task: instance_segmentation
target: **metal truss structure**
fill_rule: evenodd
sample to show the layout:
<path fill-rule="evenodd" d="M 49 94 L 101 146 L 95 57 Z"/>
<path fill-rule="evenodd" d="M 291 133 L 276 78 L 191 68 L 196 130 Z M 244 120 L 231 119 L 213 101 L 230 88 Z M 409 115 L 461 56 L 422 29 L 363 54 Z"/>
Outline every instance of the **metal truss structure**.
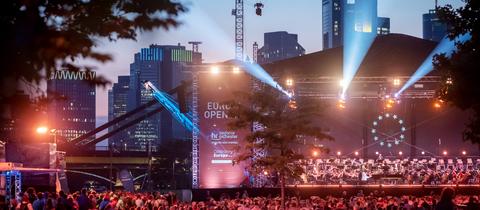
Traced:
<path fill-rule="evenodd" d="M 6 190 L 5 196 L 7 202 L 9 202 L 11 198 L 15 199 L 17 197 L 14 197 L 20 193 L 21 193 L 21 186 L 22 188 L 21 179 L 21 174 L 19 171 L 15 171 L 14 170 L 10 171 L 6 171 L 2 173 L 2 177 L 3 175 L 5 178 L 5 192 Z M 14 192 L 12 194 L 12 183 L 14 188 Z M 12 176 L 13 178 L 13 183 L 12 182 Z"/>
<path fill-rule="evenodd" d="M 244 0 L 235 0 L 235 9 L 232 10 L 232 15 L 235 16 L 235 58 L 238 60 L 243 61 L 244 59 L 244 54 L 243 56 L 244 50 Z"/>
<path fill-rule="evenodd" d="M 199 178 L 199 139 L 200 133 L 199 129 L 194 129 L 192 132 L 192 188 L 195 189 L 199 188 L 199 182 L 198 184 Z M 192 119 L 194 127 L 198 128 L 199 124 L 198 109 L 198 73 L 193 73 L 192 76 Z"/>
<path fill-rule="evenodd" d="M 263 173 L 259 173 L 254 177 L 254 181 L 253 186 L 258 188 L 262 187 L 266 184 L 267 180 L 267 178 Z M 266 155 L 266 151 L 262 149 L 254 149 L 253 154 L 254 152 L 254 159 L 267 156 Z M 252 132 L 260 131 L 264 130 L 264 126 L 258 122 L 254 122 L 252 126 Z M 253 82 L 253 88 L 252 86 L 253 91 L 259 91 L 261 87 L 261 83 L 253 78 L 252 84 Z M 257 144 L 265 142 L 263 138 L 257 138 L 256 141 Z"/>
<path fill-rule="evenodd" d="M 349 89 L 347 92 L 347 97 L 351 99 L 377 99 L 381 98 L 386 94 L 392 94 L 402 86 L 393 86 L 394 79 L 403 82 L 409 81 L 410 77 L 388 77 L 356 77 L 353 79 Z M 297 76 L 295 79 L 295 95 L 302 97 L 313 97 L 323 99 L 338 99 L 340 90 L 338 77 L 321 77 Z M 441 76 L 425 76 L 418 81 L 400 95 L 400 99 L 430 99 L 435 98 L 435 93 L 438 86 L 441 82 Z"/>

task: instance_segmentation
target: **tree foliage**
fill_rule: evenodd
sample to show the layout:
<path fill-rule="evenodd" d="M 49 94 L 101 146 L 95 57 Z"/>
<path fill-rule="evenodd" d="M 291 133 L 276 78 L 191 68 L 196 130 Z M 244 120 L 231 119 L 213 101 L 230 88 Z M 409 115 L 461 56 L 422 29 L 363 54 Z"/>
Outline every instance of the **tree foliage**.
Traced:
<path fill-rule="evenodd" d="M 472 0 L 465 0 L 465 6 L 455 9 L 449 5 L 439 8 L 438 12 L 439 18 L 445 22 L 449 26 L 448 37 L 451 39 L 463 34 L 470 33 L 471 39 L 465 42 L 456 44 L 458 50 L 448 57 L 443 54 L 436 56 L 434 60 L 434 69 L 442 73 L 443 85 L 437 92 L 439 98 L 463 110 L 473 111 L 473 114 L 463 133 L 464 140 L 468 140 L 478 144 L 480 143 L 480 90 L 478 83 L 480 80 L 480 73 L 479 69 L 480 63 L 480 44 L 479 40 L 480 24 L 480 1 Z"/>
<path fill-rule="evenodd" d="M 246 161 L 249 166 L 250 171 L 254 174 L 258 174 L 266 171 L 272 174 L 278 174 L 283 193 L 286 178 L 299 178 L 304 172 L 303 167 L 297 161 L 304 159 L 303 155 L 294 149 L 295 145 L 299 145 L 305 139 L 333 140 L 332 136 L 328 135 L 327 130 L 315 124 L 313 120 L 321 119 L 324 106 L 318 100 L 310 99 L 306 99 L 300 100 L 295 103 L 291 101 L 282 93 L 276 90 L 269 88 L 265 88 L 261 90 L 251 93 L 237 93 L 237 100 L 228 102 L 230 108 L 228 114 L 229 118 L 232 119 L 229 123 L 230 129 L 251 129 L 253 123 L 257 123 L 261 124 L 263 128 L 252 132 L 245 138 L 244 146 L 240 148 L 236 158 L 236 162 Z M 266 155 L 262 157 L 255 154 L 260 151 L 265 151 Z"/>
<path fill-rule="evenodd" d="M 27 84 L 36 91 L 41 91 L 39 86 L 53 71 L 60 69 L 93 71 L 94 67 L 80 64 L 77 60 L 82 59 L 104 62 L 111 61 L 113 57 L 107 53 L 99 51 L 95 48 L 100 40 L 105 39 L 116 41 L 120 39 L 128 39 L 135 40 L 139 31 L 148 31 L 159 27 L 168 28 L 179 24 L 176 19 L 178 15 L 186 10 L 184 5 L 173 0 L 37 0 L 33 1 L 23 0 L 5 0 L 0 3 L 1 16 L 0 21 L 0 26 L 2 30 L 1 47 L 2 54 L 1 59 L 2 66 L 0 82 L 0 104 L 13 95 L 19 86 Z M 92 83 L 96 85 L 101 85 L 109 82 L 104 78 L 98 77 Z"/>

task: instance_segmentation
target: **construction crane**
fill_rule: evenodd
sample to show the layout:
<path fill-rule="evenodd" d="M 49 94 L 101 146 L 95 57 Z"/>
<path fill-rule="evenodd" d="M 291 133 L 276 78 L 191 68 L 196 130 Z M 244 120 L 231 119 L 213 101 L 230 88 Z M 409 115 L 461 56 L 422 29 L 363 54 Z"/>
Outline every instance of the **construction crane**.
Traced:
<path fill-rule="evenodd" d="M 232 10 L 232 15 L 235 16 L 235 59 L 241 61 L 245 60 L 244 59 L 244 54 L 243 56 L 244 48 L 244 13 L 243 0 L 235 0 L 235 9 Z"/>
<path fill-rule="evenodd" d="M 232 9 L 232 15 L 235 16 L 235 59 L 240 61 L 244 61 L 244 0 L 234 0 L 235 2 L 235 9 Z M 263 15 L 262 14 L 262 10 L 264 6 L 264 4 L 260 2 L 258 2 L 253 5 L 256 9 L 256 14 L 259 16 Z"/>

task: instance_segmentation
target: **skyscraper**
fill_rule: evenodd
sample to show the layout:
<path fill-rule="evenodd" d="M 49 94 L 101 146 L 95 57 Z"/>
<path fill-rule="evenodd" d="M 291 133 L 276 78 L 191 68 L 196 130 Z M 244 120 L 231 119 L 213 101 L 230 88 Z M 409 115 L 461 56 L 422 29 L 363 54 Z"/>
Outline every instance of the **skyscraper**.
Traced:
<path fill-rule="evenodd" d="M 130 66 L 130 80 L 128 98 L 127 110 L 131 110 L 149 101 L 154 99 L 150 91 L 146 90 L 143 86 L 142 81 L 149 81 L 161 90 L 167 91 L 179 85 L 182 80 L 188 80 L 190 76 L 183 71 L 185 64 L 191 64 L 195 61 L 201 61 L 201 54 L 197 52 L 193 52 L 180 45 L 150 45 L 149 48 L 142 48 L 140 52 L 135 54 L 134 61 Z M 130 130 L 128 146 L 134 148 L 145 149 L 148 143 L 154 146 L 158 145 L 163 141 L 179 139 L 185 139 L 188 135 L 187 131 L 177 122 L 171 117 L 170 113 L 164 111 L 140 122 Z M 146 111 L 152 111 L 156 106 L 147 109 Z"/>
<path fill-rule="evenodd" d="M 78 137 L 83 134 L 95 129 L 95 97 L 96 91 L 94 85 L 89 85 L 87 80 L 93 80 L 95 77 L 95 72 L 74 72 L 66 70 L 61 70 L 53 73 L 47 83 L 47 93 L 50 97 L 59 98 L 48 105 L 48 113 L 49 127 L 55 130 L 57 139 L 61 140 L 62 138 L 68 141 Z"/>
<path fill-rule="evenodd" d="M 328 49 L 338 47 L 343 45 L 345 32 L 349 30 L 351 32 L 376 33 L 380 35 L 384 35 L 390 33 L 390 19 L 386 17 L 377 17 L 377 0 L 322 0 L 322 31 L 323 29 L 322 37 L 323 49 Z M 345 19 L 346 13 L 351 17 L 351 20 Z"/>
<path fill-rule="evenodd" d="M 343 12 L 342 8 L 344 4 L 343 0 L 322 0 L 322 29 L 323 31 L 322 35 L 323 49 L 335 48 L 341 46 L 343 42 Z"/>
<path fill-rule="evenodd" d="M 377 24 L 377 35 L 388 35 L 390 32 L 390 18 L 384 17 L 378 17 Z"/>
<path fill-rule="evenodd" d="M 438 17 L 436 13 L 436 10 L 429 10 L 429 13 L 423 14 L 423 39 L 425 39 L 433 41 L 440 42 L 443 37 L 447 34 L 447 25 L 441 21 Z"/>
<path fill-rule="evenodd" d="M 108 95 L 108 105 L 109 103 L 108 112 L 108 120 L 110 121 L 126 113 L 127 112 L 128 94 L 129 92 L 130 76 L 118 76 L 118 80 L 117 83 L 114 83 L 111 90 L 109 90 Z M 109 138 L 109 143 L 122 146 L 127 143 L 128 139 L 128 134 L 126 130 L 123 130 Z M 111 127 L 110 126 L 109 131 L 114 130 L 119 125 L 115 125 Z"/>
<path fill-rule="evenodd" d="M 264 46 L 258 50 L 258 63 L 266 63 L 289 58 L 297 56 L 305 55 L 305 50 L 298 42 L 298 38 L 297 34 L 290 34 L 285 31 L 279 31 L 275 32 L 264 33 Z"/>

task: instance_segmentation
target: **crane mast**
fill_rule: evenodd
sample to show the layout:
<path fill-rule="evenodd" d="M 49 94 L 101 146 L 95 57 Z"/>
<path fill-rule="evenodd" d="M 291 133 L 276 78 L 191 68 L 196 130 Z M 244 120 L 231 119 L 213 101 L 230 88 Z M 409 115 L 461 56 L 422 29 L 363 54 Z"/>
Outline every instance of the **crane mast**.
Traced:
<path fill-rule="evenodd" d="M 232 15 L 236 16 L 235 17 L 235 59 L 240 61 L 244 61 L 244 1 L 242 0 L 235 0 L 235 9 L 232 10 Z"/>

